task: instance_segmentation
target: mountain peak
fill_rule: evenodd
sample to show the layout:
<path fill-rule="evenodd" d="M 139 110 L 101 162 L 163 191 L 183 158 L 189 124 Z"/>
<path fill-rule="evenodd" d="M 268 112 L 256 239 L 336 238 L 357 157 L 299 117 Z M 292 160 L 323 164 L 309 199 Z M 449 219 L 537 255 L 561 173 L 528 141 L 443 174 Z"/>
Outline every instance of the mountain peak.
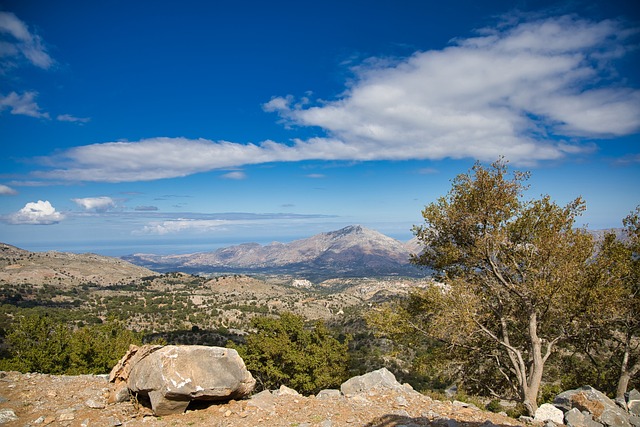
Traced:
<path fill-rule="evenodd" d="M 370 231 L 360 225 L 351 225 L 335 231 L 332 231 L 325 234 L 338 237 L 345 236 L 352 234 L 362 234 L 366 231 Z"/>

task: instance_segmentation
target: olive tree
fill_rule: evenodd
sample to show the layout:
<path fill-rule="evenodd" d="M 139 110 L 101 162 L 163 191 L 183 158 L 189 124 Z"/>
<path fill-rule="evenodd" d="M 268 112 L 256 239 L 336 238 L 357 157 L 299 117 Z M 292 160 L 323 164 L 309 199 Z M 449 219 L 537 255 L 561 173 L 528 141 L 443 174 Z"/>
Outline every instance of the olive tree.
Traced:
<path fill-rule="evenodd" d="M 585 230 L 574 228 L 576 220 L 586 206 L 580 197 L 561 207 L 548 196 L 526 201 L 523 196 L 529 174 L 516 171 L 510 172 L 505 161 L 499 159 L 487 168 L 477 162 L 470 171 L 455 178 L 447 195 L 426 206 L 422 212 L 425 223 L 414 227 L 414 232 L 424 250 L 412 258 L 413 263 L 434 269 L 440 284 L 424 291 L 415 291 L 401 305 L 379 310 L 369 318 L 384 330 L 400 333 L 424 333 L 449 347 L 451 357 L 459 358 L 461 366 L 484 371 L 484 375 L 494 376 L 496 382 L 485 386 L 505 384 L 521 401 L 530 414 L 534 414 L 546 364 L 561 342 L 571 337 L 581 318 L 589 313 L 590 296 L 597 290 L 584 285 L 584 272 L 593 251 L 593 239 Z"/>
<path fill-rule="evenodd" d="M 591 334 L 592 341 L 597 340 L 592 346 L 585 346 L 587 350 L 604 348 L 607 362 L 612 362 L 617 371 L 613 376 L 616 380 L 616 397 L 623 400 L 630 381 L 640 373 L 640 205 L 623 220 L 624 229 L 619 237 L 612 231 L 606 233 L 598 247 L 598 254 L 592 265 L 592 280 L 597 281 L 608 289 L 609 298 L 614 305 L 606 317 L 599 316 L 603 325 L 598 329 L 599 335 Z M 599 357 L 595 356 L 590 359 L 598 362 Z"/>

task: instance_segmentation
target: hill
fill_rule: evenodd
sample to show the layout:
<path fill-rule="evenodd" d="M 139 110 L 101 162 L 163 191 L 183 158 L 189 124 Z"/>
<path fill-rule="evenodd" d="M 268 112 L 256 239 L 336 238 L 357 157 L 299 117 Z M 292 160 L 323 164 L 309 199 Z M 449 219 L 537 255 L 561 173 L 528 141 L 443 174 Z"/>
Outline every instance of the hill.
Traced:
<path fill-rule="evenodd" d="M 132 280 L 157 274 L 149 269 L 132 264 L 121 259 L 93 254 L 78 254 L 52 251 L 44 252 L 31 252 L 0 242 L 0 283 L 25 283 L 33 285 L 56 284 L 63 286 L 72 286 L 90 283 L 96 285 L 105 286 L 128 282 Z"/>
<path fill-rule="evenodd" d="M 126 261 L 158 271 L 164 272 L 177 270 L 190 273 L 224 273 L 293 275 L 316 281 L 333 278 L 399 276 L 424 277 L 430 272 L 418 268 L 409 262 L 411 251 L 417 247 L 414 242 L 404 243 L 377 232 L 358 225 L 352 225 L 336 231 L 318 234 L 308 238 L 286 243 L 275 242 L 264 246 L 257 243 L 247 243 L 219 249 L 211 252 L 177 255 L 136 254 L 123 257 Z"/>

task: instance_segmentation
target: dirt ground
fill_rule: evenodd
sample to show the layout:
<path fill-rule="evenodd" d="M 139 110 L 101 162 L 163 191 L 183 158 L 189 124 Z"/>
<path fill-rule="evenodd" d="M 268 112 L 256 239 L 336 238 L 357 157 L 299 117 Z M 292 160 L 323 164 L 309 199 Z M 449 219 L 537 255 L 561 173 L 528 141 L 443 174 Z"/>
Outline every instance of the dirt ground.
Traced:
<path fill-rule="evenodd" d="M 440 426 L 444 427 L 469 426 L 481 427 L 523 425 L 517 421 L 502 415 L 480 410 L 474 407 L 464 407 L 462 403 L 436 401 L 409 389 L 403 391 L 380 389 L 348 397 L 337 395 L 322 397 L 287 394 L 266 394 L 250 399 L 190 408 L 183 414 L 155 417 L 144 407 L 131 402 L 112 404 L 105 404 L 110 384 L 104 376 L 57 376 L 42 374 L 22 374 L 15 372 L 0 372 L 0 423 L 4 422 L 3 427 L 56 426 L 110 427 L 115 426 L 177 426 L 242 427 L 261 426 L 272 427 L 326 427 L 349 426 L 388 427 Z"/>

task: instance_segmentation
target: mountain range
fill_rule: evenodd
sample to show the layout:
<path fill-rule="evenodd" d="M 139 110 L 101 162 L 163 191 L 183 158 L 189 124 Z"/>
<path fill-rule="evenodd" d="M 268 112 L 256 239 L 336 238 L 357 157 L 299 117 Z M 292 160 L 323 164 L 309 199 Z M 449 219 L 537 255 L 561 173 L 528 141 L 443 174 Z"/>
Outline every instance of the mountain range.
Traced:
<path fill-rule="evenodd" d="M 311 237 L 286 243 L 275 242 L 267 245 L 248 243 L 223 248 L 210 252 L 176 255 L 135 254 L 122 257 L 126 261 L 160 272 L 179 271 L 190 273 L 279 274 L 291 275 L 311 280 L 321 280 L 340 277 L 364 277 L 397 276 L 420 277 L 428 275 L 429 271 L 417 267 L 409 262 L 411 254 L 420 250 L 416 239 L 404 243 L 373 230 L 357 225 L 352 225 L 336 231 L 317 234 Z"/>

